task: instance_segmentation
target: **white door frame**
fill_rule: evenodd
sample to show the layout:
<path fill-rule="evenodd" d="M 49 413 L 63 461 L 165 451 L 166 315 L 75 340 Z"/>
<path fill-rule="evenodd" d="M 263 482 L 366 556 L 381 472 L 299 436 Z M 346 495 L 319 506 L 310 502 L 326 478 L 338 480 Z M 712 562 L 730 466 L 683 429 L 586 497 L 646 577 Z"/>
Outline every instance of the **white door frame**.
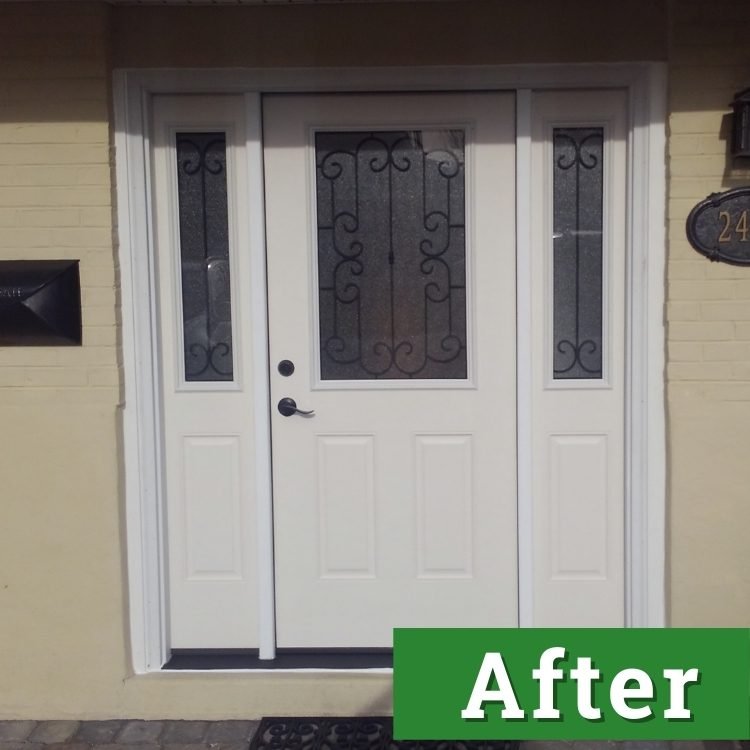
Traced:
<path fill-rule="evenodd" d="M 158 671 L 169 658 L 164 563 L 164 524 L 159 389 L 149 150 L 150 99 L 153 94 L 244 94 L 248 113 L 247 167 L 258 179 L 251 181 L 249 228 L 252 260 L 251 291 L 256 325 L 267 331 L 266 321 L 260 97 L 263 92 L 517 90 L 517 235 L 518 331 L 529 331 L 531 303 L 529 266 L 531 199 L 531 91 L 549 89 L 626 88 L 630 98 L 627 267 L 625 518 L 626 616 L 629 627 L 663 627 L 665 623 L 665 501 L 666 483 L 664 329 L 666 67 L 660 63 L 637 64 L 509 66 L 208 70 L 121 70 L 114 73 L 114 109 L 124 382 L 123 433 L 130 637 L 134 672 Z M 531 593 L 532 477 L 531 432 L 530 352 L 527 335 L 518 335 L 518 449 L 519 609 L 521 626 L 533 625 Z M 260 658 L 274 657 L 272 522 L 269 423 L 257 420 L 258 548 L 261 584 Z M 267 353 L 260 335 L 253 355 L 260 370 L 267 370 Z M 255 403 L 268 403 L 268 381 L 256 378 Z"/>

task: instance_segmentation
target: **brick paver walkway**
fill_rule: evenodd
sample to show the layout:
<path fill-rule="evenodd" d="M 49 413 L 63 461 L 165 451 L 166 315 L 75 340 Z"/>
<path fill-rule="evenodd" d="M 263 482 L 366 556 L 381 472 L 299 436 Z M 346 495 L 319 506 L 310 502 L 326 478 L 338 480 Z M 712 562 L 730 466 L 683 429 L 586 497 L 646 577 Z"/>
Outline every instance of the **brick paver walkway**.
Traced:
<path fill-rule="evenodd" d="M 246 750 L 259 722 L 253 721 L 151 721 L 129 720 L 87 721 L 0 721 L 0 750 Z"/>
<path fill-rule="evenodd" d="M 169 721 L 118 720 L 96 721 L 50 721 L 10 720 L 0 722 L 0 750 L 247 750 L 259 721 Z M 521 750 L 750 750 L 750 741 L 617 742 L 591 741 L 587 742 L 538 741 L 522 743 Z"/>

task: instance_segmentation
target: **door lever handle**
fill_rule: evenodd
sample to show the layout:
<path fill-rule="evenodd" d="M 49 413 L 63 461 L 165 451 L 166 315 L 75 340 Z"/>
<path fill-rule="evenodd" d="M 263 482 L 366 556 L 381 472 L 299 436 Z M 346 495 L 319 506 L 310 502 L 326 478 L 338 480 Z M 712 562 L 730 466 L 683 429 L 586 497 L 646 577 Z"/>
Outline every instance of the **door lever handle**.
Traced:
<path fill-rule="evenodd" d="M 298 408 L 295 400 L 289 397 L 284 397 L 279 401 L 277 406 L 278 410 L 283 416 L 288 417 L 297 414 L 303 416 L 311 416 L 315 414 L 314 410 L 307 411 Z"/>

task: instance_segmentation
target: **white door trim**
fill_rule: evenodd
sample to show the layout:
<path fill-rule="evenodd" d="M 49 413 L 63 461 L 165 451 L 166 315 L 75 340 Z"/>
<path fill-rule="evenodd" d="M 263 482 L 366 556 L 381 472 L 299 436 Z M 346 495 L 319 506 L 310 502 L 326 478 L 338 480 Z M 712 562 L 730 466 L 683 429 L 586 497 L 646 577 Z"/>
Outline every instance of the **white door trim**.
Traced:
<path fill-rule="evenodd" d="M 532 89 L 517 89 L 516 108 L 516 282 L 517 288 L 516 311 L 517 333 L 516 338 L 517 378 L 517 485 L 518 507 L 518 601 L 519 623 L 521 627 L 530 627 L 533 622 L 533 535 L 532 478 L 533 473 L 531 416 L 532 412 L 532 361 L 531 338 L 528 334 L 532 329 L 531 315 L 532 304 L 531 252 L 532 244 L 531 221 L 532 192 L 531 187 L 532 151 Z"/>
<path fill-rule="evenodd" d="M 530 171 L 529 102 L 532 89 L 620 87 L 629 91 L 631 124 L 629 140 L 628 210 L 626 484 L 626 613 L 629 626 L 656 627 L 665 626 L 665 494 L 666 478 L 664 350 L 665 172 L 666 70 L 662 63 L 636 64 L 388 68 L 201 70 L 121 70 L 114 73 L 114 110 L 124 381 L 123 434 L 130 628 L 133 669 L 137 673 L 159 670 L 169 657 L 164 582 L 164 530 L 158 384 L 149 151 L 150 97 L 156 93 L 244 93 L 250 125 L 247 148 L 250 173 L 258 176 L 251 186 L 253 215 L 263 216 L 260 126 L 260 94 L 264 92 L 495 90 L 518 90 L 517 158 L 519 250 L 528 242 L 521 219 L 530 215 L 528 182 Z M 273 571 L 268 421 L 258 420 L 258 490 L 260 499 L 258 533 L 259 561 L 262 580 L 261 657 L 273 657 Z M 532 466 L 527 434 L 519 432 L 519 590 L 531 581 L 530 556 L 523 543 L 530 539 L 531 505 L 529 478 Z M 252 281 L 256 320 L 265 325 L 265 255 L 262 220 L 251 225 Z M 519 427 L 530 404 L 521 386 L 530 364 L 527 351 L 519 350 Z M 519 264 L 519 326 L 526 320 L 529 291 L 528 270 Z M 521 626 L 533 624 L 530 603 L 520 593 Z M 268 403 L 267 383 L 259 382 L 255 396 L 259 403 Z M 259 344 L 254 353 L 261 367 L 267 367 L 267 351 Z"/>

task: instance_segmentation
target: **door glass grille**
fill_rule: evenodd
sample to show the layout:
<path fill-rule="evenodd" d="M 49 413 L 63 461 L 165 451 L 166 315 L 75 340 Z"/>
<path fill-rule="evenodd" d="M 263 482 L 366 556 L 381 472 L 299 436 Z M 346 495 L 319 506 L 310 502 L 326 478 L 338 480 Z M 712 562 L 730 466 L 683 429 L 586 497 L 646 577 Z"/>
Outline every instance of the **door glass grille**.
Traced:
<path fill-rule="evenodd" d="M 602 378 L 603 316 L 603 128 L 555 128 L 553 142 L 553 219 L 554 245 L 553 268 L 553 379 L 598 379 Z"/>
<path fill-rule="evenodd" d="M 318 280 L 321 380 L 401 379 L 467 379 L 464 131 L 459 129 L 427 130 L 360 132 L 317 132 L 315 138 L 318 254 Z"/>
<path fill-rule="evenodd" d="M 220 132 L 177 133 L 176 137 L 184 352 L 185 381 L 233 381 L 233 364 L 227 188 L 226 135 Z"/>

